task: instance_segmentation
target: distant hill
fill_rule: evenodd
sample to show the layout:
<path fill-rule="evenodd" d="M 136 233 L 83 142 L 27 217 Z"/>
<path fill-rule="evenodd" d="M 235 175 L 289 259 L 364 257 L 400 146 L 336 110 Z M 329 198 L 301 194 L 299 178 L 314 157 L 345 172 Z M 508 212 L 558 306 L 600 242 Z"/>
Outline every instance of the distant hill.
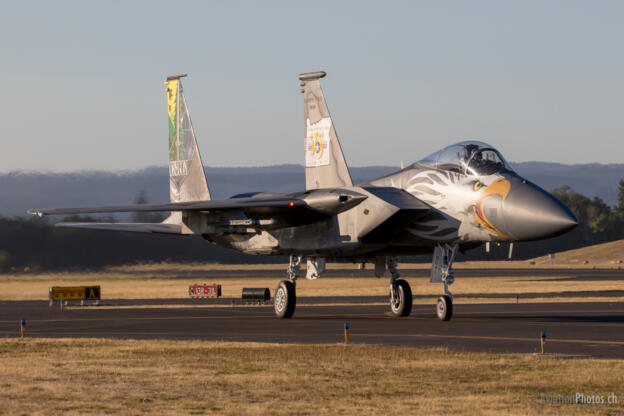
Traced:
<path fill-rule="evenodd" d="M 591 267 L 595 266 L 600 267 L 611 267 L 622 264 L 624 268 L 624 239 L 590 246 L 572 250 L 563 251 L 555 254 L 553 261 L 554 264 L 586 264 Z M 533 259 L 536 264 L 550 264 L 551 262 L 548 256 L 544 256 Z"/>
<path fill-rule="evenodd" d="M 23 216 L 28 208 L 126 204 L 134 202 L 140 192 L 145 190 L 150 202 L 167 202 L 169 197 L 168 182 L 168 171 L 166 167 L 151 167 L 139 171 L 123 172 L 112 172 L 90 171 L 66 173 L 43 173 L 13 172 L 0 175 L 0 216 Z M 524 162 L 512 164 L 519 174 L 547 189 L 568 185 L 576 191 L 589 197 L 598 196 L 611 206 L 616 203 L 619 180 L 624 178 L 624 164 L 596 164 L 568 165 L 540 162 Z M 280 165 L 263 167 L 219 168 L 206 167 L 206 174 L 214 198 L 224 198 L 240 193 L 252 191 L 267 191 L 286 192 L 304 189 L 304 168 L 300 165 Z M 386 166 L 350 167 L 354 182 L 361 183 L 395 171 L 398 167 Z"/>

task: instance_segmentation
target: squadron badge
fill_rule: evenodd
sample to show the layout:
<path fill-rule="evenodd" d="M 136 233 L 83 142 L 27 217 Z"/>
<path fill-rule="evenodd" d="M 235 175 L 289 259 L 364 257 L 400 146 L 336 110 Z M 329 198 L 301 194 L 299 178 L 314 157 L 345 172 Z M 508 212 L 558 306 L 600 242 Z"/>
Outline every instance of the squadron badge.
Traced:
<path fill-rule="evenodd" d="M 316 167 L 330 165 L 330 142 L 331 120 L 329 117 L 323 118 L 314 124 L 310 124 L 310 119 L 305 120 L 307 125 L 306 131 L 305 146 L 306 150 L 305 155 L 306 167 Z"/>

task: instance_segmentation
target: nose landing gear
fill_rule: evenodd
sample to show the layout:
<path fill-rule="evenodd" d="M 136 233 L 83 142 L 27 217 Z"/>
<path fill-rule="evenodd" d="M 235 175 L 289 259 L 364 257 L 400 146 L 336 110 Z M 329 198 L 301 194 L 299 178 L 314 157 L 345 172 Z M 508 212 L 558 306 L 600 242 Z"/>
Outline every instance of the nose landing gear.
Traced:
<path fill-rule="evenodd" d="M 458 248 L 458 244 L 439 244 L 434 249 L 430 282 L 441 282 L 444 286 L 444 295 L 438 298 L 436 309 L 436 314 L 440 320 L 447 321 L 451 319 L 453 310 L 453 296 L 448 288 L 454 281 L 454 276 L 452 268 L 452 264 Z"/>

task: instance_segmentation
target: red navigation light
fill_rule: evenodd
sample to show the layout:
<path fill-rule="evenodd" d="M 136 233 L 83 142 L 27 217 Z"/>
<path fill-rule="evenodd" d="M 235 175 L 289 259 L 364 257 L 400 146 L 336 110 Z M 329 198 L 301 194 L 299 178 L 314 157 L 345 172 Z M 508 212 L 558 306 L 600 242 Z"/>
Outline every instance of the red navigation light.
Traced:
<path fill-rule="evenodd" d="M 288 207 L 294 207 L 295 205 L 294 201 L 290 201 L 287 203 Z"/>

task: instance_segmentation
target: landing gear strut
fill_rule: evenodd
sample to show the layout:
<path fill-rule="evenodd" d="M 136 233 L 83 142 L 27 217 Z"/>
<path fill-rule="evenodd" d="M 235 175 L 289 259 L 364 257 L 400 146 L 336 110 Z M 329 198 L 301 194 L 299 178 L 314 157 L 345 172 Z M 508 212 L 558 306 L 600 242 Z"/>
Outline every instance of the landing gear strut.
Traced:
<path fill-rule="evenodd" d="M 404 317 L 409 316 L 412 306 L 412 294 L 410 286 L 406 280 L 398 279 L 400 275 L 398 271 L 396 258 L 390 257 L 386 261 L 388 269 L 391 273 L 390 284 L 390 305 L 393 316 L 398 317 Z"/>
<path fill-rule="evenodd" d="M 458 244 L 439 244 L 434 249 L 430 282 L 442 282 L 444 286 L 444 295 L 438 298 L 436 313 L 440 320 L 447 321 L 451 319 L 453 307 L 453 296 L 448 288 L 454 281 L 454 274 L 452 268 L 452 264 L 458 248 Z"/>
<path fill-rule="evenodd" d="M 294 313 L 296 305 L 296 281 L 300 271 L 301 257 L 295 256 L 290 256 L 290 263 L 287 270 L 289 280 L 280 281 L 275 291 L 274 300 L 274 309 L 277 317 L 282 318 L 291 318 Z"/>

